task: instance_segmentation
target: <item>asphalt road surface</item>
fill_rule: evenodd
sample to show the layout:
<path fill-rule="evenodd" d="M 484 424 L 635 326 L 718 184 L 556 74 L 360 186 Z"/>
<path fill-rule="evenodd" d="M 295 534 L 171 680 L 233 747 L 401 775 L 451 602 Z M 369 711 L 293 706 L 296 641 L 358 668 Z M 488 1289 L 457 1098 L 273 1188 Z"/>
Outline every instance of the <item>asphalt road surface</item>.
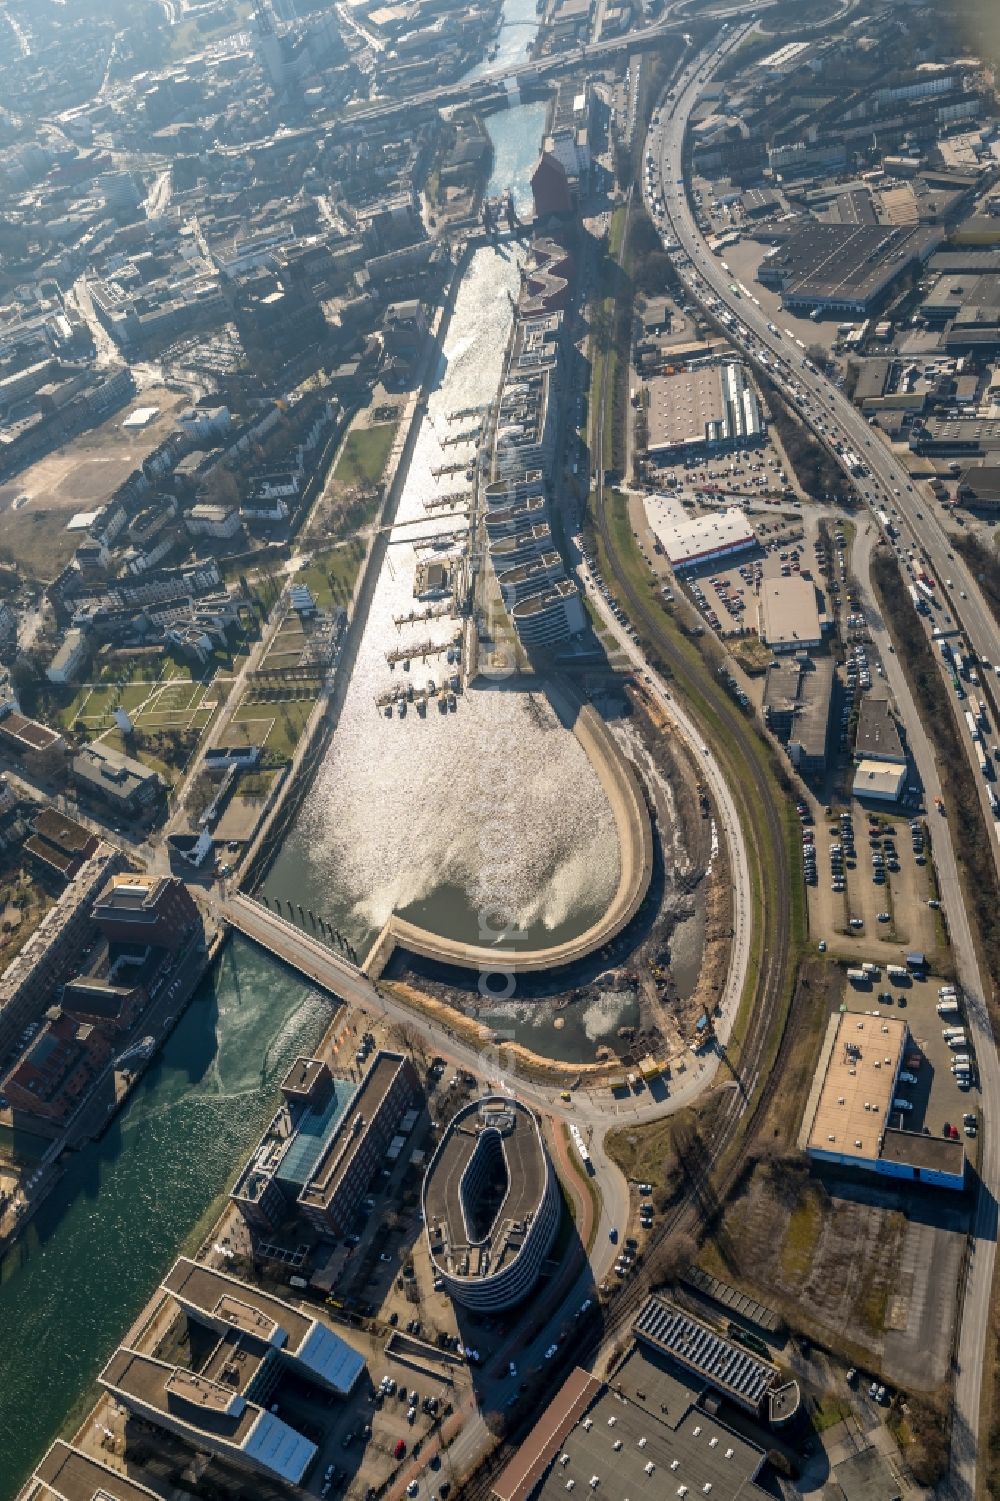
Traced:
<path fill-rule="evenodd" d="M 730 291 L 730 281 L 698 230 L 682 182 L 683 145 L 688 120 L 703 86 L 747 28 L 724 34 L 710 49 L 691 61 L 646 141 L 658 168 L 666 206 L 664 234 L 689 259 L 690 267 L 679 268 L 694 298 L 711 308 L 723 306 L 752 337 L 741 341 L 753 357 L 766 349 L 772 378 L 784 368 L 809 395 L 808 422 L 819 414 L 871 470 L 863 491 L 870 507 L 897 510 L 915 544 L 926 552 L 939 589 L 948 594 L 945 579 L 953 580 L 949 604 L 967 631 L 974 652 L 995 665 L 1000 655 L 1000 635 L 969 571 L 952 549 L 936 514 L 915 489 L 903 465 L 872 434 L 862 416 L 820 372 L 807 370 L 786 340 L 770 331 L 766 314 Z M 984 989 L 960 888 L 950 829 L 942 816 L 933 831 L 934 857 L 948 918 L 957 971 L 964 990 L 986 1104 L 969 1273 L 964 1291 L 956 1366 L 949 1493 L 966 1499 L 975 1495 L 982 1379 L 995 1260 L 996 1205 L 1000 1184 L 1000 1138 L 991 1107 L 999 1097 L 1000 1066 L 984 999 Z M 870 551 L 876 535 L 860 535 L 855 565 L 865 596 L 865 608 L 928 800 L 941 795 L 934 757 L 898 660 L 891 652 L 870 584 Z"/>

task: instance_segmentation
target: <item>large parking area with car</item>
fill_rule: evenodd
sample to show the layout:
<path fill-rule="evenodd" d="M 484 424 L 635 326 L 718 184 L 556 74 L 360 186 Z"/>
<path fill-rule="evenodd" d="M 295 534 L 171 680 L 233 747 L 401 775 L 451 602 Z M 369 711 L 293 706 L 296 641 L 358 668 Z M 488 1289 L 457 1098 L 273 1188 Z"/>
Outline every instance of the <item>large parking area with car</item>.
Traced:
<path fill-rule="evenodd" d="M 949 979 L 926 972 L 909 973 L 905 979 L 890 976 L 881 964 L 865 983 L 845 981 L 844 1004 L 848 1011 L 871 1016 L 896 1016 L 905 1021 L 910 1035 L 903 1062 L 889 1124 L 901 1129 L 937 1136 L 965 1137 L 968 1155 L 974 1160 L 979 1117 L 982 1106 L 976 1080 L 975 1062 L 970 1046 L 954 1046 L 956 1032 L 963 1031 L 964 1006 L 959 990 Z M 953 998 L 940 992 L 954 992 L 956 1012 L 940 1014 L 938 1008 Z"/>
<path fill-rule="evenodd" d="M 816 522 L 795 512 L 773 514 L 754 511 L 752 521 L 759 545 L 730 558 L 717 559 L 687 570 L 667 586 L 671 591 L 682 588 L 709 627 L 721 637 L 737 637 L 758 631 L 758 598 L 763 581 L 796 576 L 814 580 L 819 577 Z M 650 527 L 638 531 L 639 547 L 655 572 L 667 576 L 670 572 Z M 652 497 L 645 503 L 675 512 L 677 520 L 687 519 L 680 500 L 674 495 Z"/>
<path fill-rule="evenodd" d="M 353 1342 L 364 1347 L 368 1363 L 366 1378 L 348 1401 L 336 1403 L 333 1410 L 315 1390 L 285 1381 L 279 1392 L 279 1408 L 288 1421 L 318 1444 L 319 1452 L 309 1487 L 323 1498 L 349 1496 L 355 1501 L 364 1501 L 407 1468 L 446 1418 L 470 1389 L 468 1370 L 460 1360 L 434 1370 L 417 1347 L 393 1351 L 384 1341 L 361 1338 Z M 447 1495 L 448 1483 L 434 1487 L 442 1498 Z"/>
<path fill-rule="evenodd" d="M 804 870 L 809 896 L 810 931 L 837 953 L 868 952 L 876 943 L 878 956 L 893 963 L 910 949 L 936 955 L 944 940 L 924 820 L 868 810 L 855 799 L 845 809 L 832 809 L 829 817 L 820 812 L 814 824 L 807 804 L 800 803 Z"/>

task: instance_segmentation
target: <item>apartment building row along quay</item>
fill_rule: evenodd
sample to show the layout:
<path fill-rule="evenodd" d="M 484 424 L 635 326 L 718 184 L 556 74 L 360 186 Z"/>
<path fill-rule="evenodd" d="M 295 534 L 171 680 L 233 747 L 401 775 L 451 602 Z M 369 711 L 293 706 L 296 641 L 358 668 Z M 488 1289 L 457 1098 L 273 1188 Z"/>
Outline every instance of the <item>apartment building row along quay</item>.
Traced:
<path fill-rule="evenodd" d="M 515 316 L 508 358 L 492 415 L 493 433 L 485 495 L 485 527 L 489 552 L 505 608 L 520 642 L 527 650 L 560 651 L 586 626 L 583 605 L 575 586 L 568 577 L 550 531 L 550 499 L 557 455 L 560 374 L 565 330 L 561 304 L 568 298 L 568 253 L 555 239 L 541 236 L 534 241 Z"/>

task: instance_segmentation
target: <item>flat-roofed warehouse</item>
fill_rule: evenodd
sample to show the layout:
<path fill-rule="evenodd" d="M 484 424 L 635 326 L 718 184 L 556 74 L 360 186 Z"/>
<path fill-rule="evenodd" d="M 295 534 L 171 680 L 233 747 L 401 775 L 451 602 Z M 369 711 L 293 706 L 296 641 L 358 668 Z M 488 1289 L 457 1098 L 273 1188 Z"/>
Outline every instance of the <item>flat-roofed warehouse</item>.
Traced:
<path fill-rule="evenodd" d="M 729 508 L 722 512 L 678 521 L 671 520 L 667 513 L 647 505 L 646 511 L 648 522 L 672 568 L 678 573 L 757 546 L 757 538 L 748 516 L 738 508 Z"/>
<path fill-rule="evenodd" d="M 1000 506 L 1000 466 L 994 465 L 968 466 L 962 470 L 959 479 L 957 492 L 959 501 L 972 508 L 995 509 Z"/>
<path fill-rule="evenodd" d="M 854 796 L 860 799 L 889 804 L 897 803 L 902 795 L 907 773 L 905 765 L 881 760 L 863 759 L 858 762 L 852 788 Z"/>
<path fill-rule="evenodd" d="M 561 1201 L 559 1187 L 534 1113 L 510 1097 L 489 1097 L 466 1106 L 452 1119 L 427 1168 L 422 1195 L 427 1240 L 434 1273 L 442 1278 L 450 1297 L 472 1309 L 495 1311 L 508 1308 L 523 1300 L 534 1287 L 558 1226 Z"/>
<path fill-rule="evenodd" d="M 764 424 L 759 403 L 742 364 L 736 360 L 691 368 L 672 375 L 655 376 L 647 382 L 647 451 L 655 463 L 683 460 L 686 456 L 756 443 L 764 437 Z"/>
<path fill-rule="evenodd" d="M 493 1485 L 495 1501 L 567 1501 L 568 1490 L 616 1501 L 660 1501 L 675 1494 L 714 1501 L 762 1501 L 770 1493 L 754 1483 L 766 1460 L 763 1449 L 696 1404 L 697 1391 L 674 1375 L 656 1353 L 639 1344 L 605 1384 L 578 1367 L 572 1371 Z"/>
<path fill-rule="evenodd" d="M 814 658 L 785 655 L 770 664 L 767 669 L 762 707 L 766 724 L 787 748 L 790 761 L 806 776 L 822 774 L 826 767 L 830 740 L 831 711 L 834 682 L 834 663 L 830 657 Z"/>
<path fill-rule="evenodd" d="M 746 1411 L 757 1415 L 763 1411 L 769 1395 L 779 1384 L 779 1373 L 776 1366 L 720 1333 L 666 1298 L 652 1294 L 636 1319 L 634 1329 L 637 1338 L 667 1356 L 695 1380 L 708 1384 Z"/>
<path fill-rule="evenodd" d="M 811 649 L 821 644 L 827 621 L 820 611 L 818 591 L 812 582 L 799 576 L 764 579 L 758 601 L 758 627 L 761 640 L 777 653 Z"/>
<path fill-rule="evenodd" d="M 855 745 L 855 755 L 858 760 L 880 761 L 905 766 L 906 757 L 897 725 L 887 698 L 868 693 L 862 700 L 858 718 Z"/>
<path fill-rule="evenodd" d="M 1000 447 L 1000 420 L 994 418 L 956 417 L 932 415 L 911 428 L 909 446 L 913 451 L 924 454 L 953 455 L 995 454 Z"/>
<path fill-rule="evenodd" d="M 867 315 L 876 303 L 911 267 L 924 263 L 944 241 L 944 230 L 938 226 L 895 227 L 814 221 L 791 229 L 765 258 L 756 272 L 760 282 L 781 292 L 782 305 L 792 311 L 809 313 L 816 309 L 833 314 Z"/>
<path fill-rule="evenodd" d="M 964 1187 L 965 1161 L 963 1143 L 892 1128 L 892 1106 L 909 1037 L 907 1024 L 899 1018 L 844 1011 L 831 1016 L 802 1121 L 798 1144 L 812 1159 L 836 1165 L 865 1169 L 883 1175 L 954 1189 Z"/>

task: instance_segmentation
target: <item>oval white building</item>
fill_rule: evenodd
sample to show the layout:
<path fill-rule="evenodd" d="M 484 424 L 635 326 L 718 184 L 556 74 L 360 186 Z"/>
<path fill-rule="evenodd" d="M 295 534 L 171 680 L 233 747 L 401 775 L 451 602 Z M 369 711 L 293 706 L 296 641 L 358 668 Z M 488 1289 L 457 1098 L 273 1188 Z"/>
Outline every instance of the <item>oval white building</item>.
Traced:
<path fill-rule="evenodd" d="M 560 1213 L 560 1189 L 534 1112 L 511 1098 L 494 1096 L 471 1103 L 456 1114 L 442 1137 L 425 1174 L 422 1195 L 425 1229 L 434 1273 L 442 1278 L 451 1298 L 470 1309 L 493 1312 L 512 1307 L 531 1293 L 558 1226 Z"/>

